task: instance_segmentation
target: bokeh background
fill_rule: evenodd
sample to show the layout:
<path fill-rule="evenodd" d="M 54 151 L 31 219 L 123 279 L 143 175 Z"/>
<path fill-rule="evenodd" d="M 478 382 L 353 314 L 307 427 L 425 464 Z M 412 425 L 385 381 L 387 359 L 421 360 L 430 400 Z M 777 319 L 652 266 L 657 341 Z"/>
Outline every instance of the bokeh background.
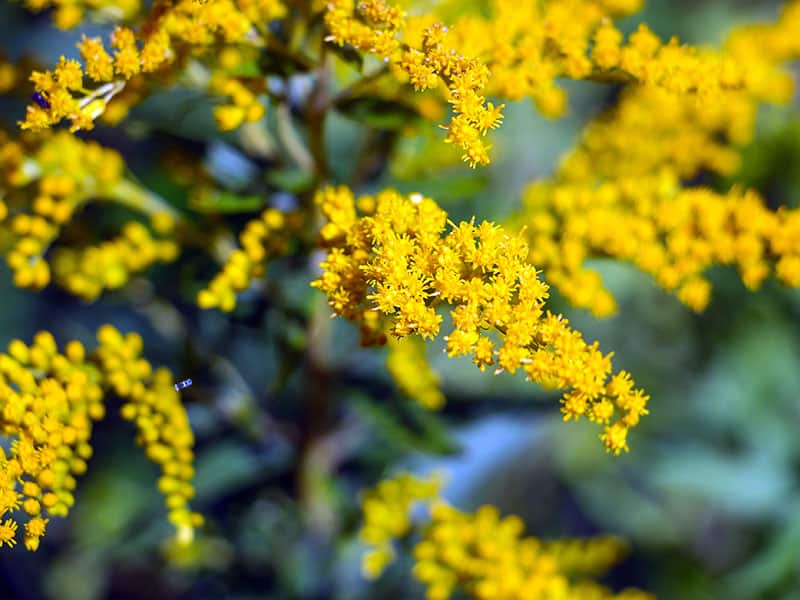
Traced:
<path fill-rule="evenodd" d="M 305 258 L 291 257 L 271 265 L 267 283 L 245 296 L 232 316 L 196 309 L 192 297 L 215 270 L 208 258 L 189 254 L 174 266 L 153 269 L 124 289 L 87 305 L 51 287 L 38 294 L 12 288 L 9 269 L 0 266 L 0 345 L 47 328 L 61 341 L 76 338 L 90 343 L 96 327 L 105 322 L 143 334 L 148 359 L 196 382 L 184 395 L 198 440 L 196 508 L 207 515 L 208 525 L 191 552 L 177 552 L 163 542 L 171 534 L 156 487 L 157 471 L 133 445 L 134 427 L 110 413 L 95 429 L 95 454 L 79 483 L 72 515 L 53 524 L 39 551 L 0 550 L 0 597 L 12 599 L 312 599 L 423 598 L 422 588 L 411 579 L 408 554 L 375 583 L 361 579 L 357 538 L 359 490 L 400 467 L 423 473 L 441 467 L 450 474 L 445 496 L 462 510 L 488 503 L 523 517 L 531 534 L 550 538 L 615 532 L 631 541 L 631 556 L 607 579 L 614 587 L 638 585 L 666 599 L 800 599 L 800 293 L 769 282 L 759 293 L 748 293 L 732 270 L 713 270 L 714 300 L 703 314 L 695 315 L 631 267 L 599 260 L 597 264 L 619 301 L 619 315 L 601 322 L 555 298 L 552 302 L 587 336 L 615 353 L 615 367 L 629 370 L 651 396 L 651 415 L 632 433 L 630 454 L 615 458 L 602 452 L 592 425 L 561 423 L 555 397 L 515 377 L 481 374 L 466 360 L 446 360 L 440 340 L 429 348 L 432 364 L 441 373 L 448 406 L 439 414 L 426 413 L 398 394 L 385 371 L 383 351 L 358 350 L 354 327 L 332 320 L 308 331 L 306 317 L 323 299 L 308 287 L 311 270 Z M 460 166 L 431 174 L 413 162 L 417 139 L 401 143 L 398 170 L 384 170 L 366 189 L 389 185 L 433 195 L 454 216 L 501 220 L 516 207 L 525 182 L 548 175 L 588 120 L 613 102 L 617 89 L 586 83 L 570 84 L 570 114 L 559 122 L 542 119 L 528 101 L 511 106 L 494 139 L 497 161 L 479 173 Z M 185 191 L 171 179 L 173 150 L 196 158 L 214 178 L 234 186 L 241 178 L 270 177 L 213 130 L 211 103 L 176 86 L 148 99 L 120 128 L 95 130 L 90 136 L 122 152 L 135 175 L 192 218 Z M 731 179 L 702 181 L 723 190 L 735 183 L 757 187 L 773 206 L 800 201 L 800 111 L 796 100 L 791 106 L 761 110 L 757 139 L 743 151 L 743 169 Z M 664 38 L 674 33 L 692 44 L 719 43 L 731 26 L 776 16 L 777 2 L 705 0 L 648 0 L 646 10 L 626 21 L 629 30 L 643 20 Z M 0 46 L 13 59 L 27 54 L 49 65 L 62 53 L 72 56 L 81 32 L 100 34 L 105 27 L 89 24 L 73 33 L 55 31 L 47 15 L 31 16 L 19 4 L 0 2 Z M 363 129 L 341 116 L 328 122 L 328 149 L 342 178 L 348 173 L 347 157 L 362 140 Z M 23 114 L 26 98 L 0 97 L 1 126 L 12 130 Z M 112 228 L 122 215 L 96 210 L 80 217 L 94 232 Z M 335 400 L 333 414 L 319 415 L 308 401 L 310 385 Z M 308 352 L 327 366 L 324 378 L 315 373 Z M 305 446 L 304 469 L 298 468 L 300 446 Z"/>

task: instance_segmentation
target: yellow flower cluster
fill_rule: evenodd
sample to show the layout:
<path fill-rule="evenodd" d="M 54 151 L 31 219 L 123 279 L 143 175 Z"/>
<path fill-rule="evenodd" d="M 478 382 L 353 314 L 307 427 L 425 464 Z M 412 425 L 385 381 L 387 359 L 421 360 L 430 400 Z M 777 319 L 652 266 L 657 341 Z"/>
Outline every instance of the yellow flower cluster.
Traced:
<path fill-rule="evenodd" d="M 529 379 L 549 388 L 563 388 L 562 411 L 565 421 L 583 416 L 605 427 L 601 439 L 608 450 L 617 453 L 627 449 L 627 433 L 646 413 L 647 395 L 634 387 L 629 375 L 623 371 L 611 377 L 611 356 L 600 353 L 597 342 L 588 345 L 563 317 L 544 311 L 549 287 L 538 278 L 536 268 L 528 261 L 529 249 L 524 240 L 490 223 L 461 222 L 446 232 L 447 214 L 431 200 L 415 193 L 406 198 L 391 190 L 360 200 L 361 205 L 374 205 L 374 214 L 358 218 L 352 193 L 346 188 L 329 188 L 320 192 L 317 200 L 329 222 L 322 230 L 323 241 L 329 248 L 322 275 L 311 284 L 325 292 L 335 313 L 363 325 L 374 326 L 376 312 L 386 318 L 385 330 L 398 338 L 414 334 L 431 339 L 439 333 L 442 318 L 436 307 L 449 305 L 453 329 L 446 337 L 448 356 L 470 355 L 480 369 L 495 365 L 496 372 L 524 370 Z"/>
<path fill-rule="evenodd" d="M 653 600 L 651 594 L 631 589 L 616 593 L 584 577 L 599 577 L 624 558 L 627 549 L 623 541 L 611 536 L 583 539 L 558 540 L 547 542 L 535 537 L 522 537 L 524 524 L 517 515 L 501 518 L 496 508 L 484 505 L 474 513 L 461 512 L 438 499 L 442 480 L 438 475 L 425 479 L 408 474 L 401 474 L 395 478 L 384 480 L 365 494 L 362 504 L 364 524 L 359 537 L 369 548 L 363 559 L 364 573 L 367 578 L 378 578 L 394 557 L 393 541 L 419 532 L 420 537 L 413 550 L 415 562 L 412 573 L 426 586 L 428 600 L 447 600 L 458 591 L 478 600 Z M 412 521 L 410 512 L 418 502 L 430 507 L 428 518 Z"/>
<path fill-rule="evenodd" d="M 388 342 L 388 351 L 386 360 L 387 368 L 395 383 L 401 392 L 417 402 L 422 406 L 431 410 L 437 410 L 443 407 L 445 403 L 445 397 L 440 387 L 440 380 L 438 375 L 431 367 L 425 355 L 425 345 L 420 339 L 413 337 L 399 338 L 389 337 Z"/>
<path fill-rule="evenodd" d="M 792 75 L 781 64 L 800 57 L 800 43 L 794 33 L 800 25 L 800 2 L 795 1 L 786 5 L 776 23 L 733 30 L 724 47 L 724 53 L 741 66 L 746 82 L 742 89 L 724 91 L 715 102 L 697 102 L 694 98 L 665 92 L 653 86 L 637 86 L 628 88 L 613 110 L 592 122 L 585 130 L 579 145 L 563 159 L 557 176 L 561 181 L 592 181 L 636 175 L 650 176 L 666 168 L 672 169 L 682 179 L 691 179 L 702 169 L 730 175 L 738 166 L 738 153 L 732 145 L 749 142 L 752 137 L 758 105 L 762 102 L 781 103 L 791 100 L 793 89 Z"/>
<path fill-rule="evenodd" d="M 197 293 L 197 305 L 205 309 L 218 308 L 228 313 L 236 307 L 236 294 L 247 289 L 255 278 L 263 276 L 265 269 L 264 264 L 268 258 L 284 252 L 288 246 L 287 233 L 298 229 L 301 216 L 298 212 L 287 214 L 273 208 L 267 208 L 259 217 L 248 222 L 239 237 L 241 247 L 230 253 L 223 268 L 212 280 L 206 288 Z"/>
<path fill-rule="evenodd" d="M 698 312 L 710 302 L 711 285 L 701 274 L 714 264 L 736 264 L 747 288 L 756 289 L 773 269 L 780 280 L 793 287 L 800 282 L 800 256 L 792 237 L 797 230 L 795 209 L 770 210 L 754 191 L 718 194 L 702 188 L 681 188 L 681 180 L 692 179 L 704 170 L 730 175 L 738 167 L 739 155 L 734 145 L 750 141 L 759 102 L 782 102 L 791 97 L 792 83 L 781 62 L 800 56 L 800 44 L 793 33 L 800 27 L 800 1 L 787 4 L 776 23 L 733 31 L 724 51 L 746 67 L 746 84 L 742 89 L 725 91 L 718 102 L 702 102 L 651 87 L 629 87 L 614 110 L 594 121 L 586 129 L 578 146 L 564 158 L 553 181 L 535 182 L 527 189 L 522 214 L 515 222 L 524 227 L 532 248 L 531 260 L 544 269 L 547 279 L 574 305 L 591 310 L 598 317 L 615 312 L 615 300 L 603 287 L 598 273 L 583 266 L 587 258 L 608 257 L 629 261 L 653 276 L 664 289 L 676 292 L 680 300 Z"/>
<path fill-rule="evenodd" d="M 382 56 L 419 91 L 435 88 L 441 80 L 446 84 L 448 99 L 455 113 L 449 124 L 443 127 L 447 130 L 446 142 L 455 144 L 464 151 L 463 158 L 472 166 L 489 164 L 488 148 L 481 139 L 491 129 L 498 127 L 502 122 L 503 105 L 495 106 L 481 94 L 489 79 L 489 71 L 484 64 L 457 51 L 447 44 L 448 29 L 436 21 L 422 31 L 414 43 L 401 44 L 397 37 L 405 25 L 405 14 L 399 9 L 381 0 L 368 0 L 357 3 L 353 0 L 335 0 L 330 3 L 324 20 L 330 33 L 329 40 L 341 46 L 348 44 L 357 49 Z"/>
<path fill-rule="evenodd" d="M 13 214 L 8 220 L 10 248 L 6 253 L 8 264 L 14 273 L 14 281 L 16 286 L 39 289 L 50 282 L 50 269 L 44 255 L 64 224 L 70 220 L 75 210 L 90 198 L 110 191 L 122 181 L 124 163 L 118 153 L 104 148 L 94 142 L 85 142 L 65 132 L 59 132 L 47 138 L 35 151 L 29 152 L 22 143 L 5 139 L 0 141 L 0 168 L 2 172 L 1 187 L 6 189 L 7 210 Z M 33 213 L 24 212 L 32 203 Z"/>
<path fill-rule="evenodd" d="M 151 36 L 139 49 L 134 32 L 130 28 L 118 26 L 111 35 L 111 45 L 115 49 L 113 55 L 108 52 L 100 38 L 84 38 L 78 45 L 84 64 L 61 56 L 59 63 L 52 71 L 34 71 L 31 77 L 37 96 L 34 103 L 28 105 L 25 121 L 20 123 L 21 129 L 39 130 L 46 129 L 66 119 L 70 121 L 72 131 L 93 128 L 93 122 L 104 112 L 109 101 L 124 88 L 125 82 L 141 72 L 147 73 L 157 69 L 169 59 L 168 37 L 160 35 Z M 100 84 L 93 90 L 84 89 L 84 76 Z"/>
<path fill-rule="evenodd" d="M 39 130 L 48 128 L 66 119 L 70 121 L 72 130 L 92 129 L 94 120 L 104 113 L 110 100 L 125 89 L 126 83 L 140 74 L 152 73 L 184 56 L 187 48 L 206 48 L 219 41 L 263 46 L 268 22 L 284 15 L 286 10 L 281 0 L 216 0 L 204 3 L 193 0 L 182 0 L 166 8 L 159 3 L 153 6 L 139 37 L 130 28 L 118 26 L 109 37 L 114 53 L 107 51 L 101 38 L 84 38 L 78 45 L 84 64 L 62 57 L 53 71 L 34 72 L 31 76 L 36 92 L 35 102 L 28 106 L 25 121 L 19 124 L 24 129 Z M 89 91 L 83 87 L 84 76 L 101 85 Z M 253 102 L 247 102 L 251 117 L 258 109 Z M 231 92 L 235 99 L 238 91 Z"/>
<path fill-rule="evenodd" d="M 93 421 L 102 419 L 105 413 L 104 398 L 109 388 L 130 401 L 122 409 L 123 416 L 136 422 L 149 457 L 162 466 L 165 474 L 159 485 L 166 495 L 171 519 L 185 540 L 201 518 L 188 510 L 187 502 L 193 492 L 191 482 L 193 475 L 192 433 L 178 395 L 172 388 L 172 376 L 166 369 L 151 375 L 151 365 L 140 357 L 142 339 L 133 333 L 124 337 L 109 324 L 98 330 L 99 347 L 95 356 L 88 356 L 81 342 L 70 341 L 60 353 L 50 332 L 38 332 L 30 346 L 19 340 L 11 341 L 6 353 L 0 353 L 0 429 L 11 441 L 9 452 L 0 450 L 0 516 L 7 516 L 0 524 L 0 545 L 14 546 L 19 523 L 25 518 L 24 543 L 28 550 L 37 550 L 50 518 L 66 516 L 74 502 L 75 477 L 85 473 L 92 450 L 90 443 Z"/>
<path fill-rule="evenodd" d="M 667 168 L 683 179 L 691 179 L 701 170 L 709 170 L 723 174 L 732 174 L 739 165 L 739 154 L 731 145 L 747 142 L 752 134 L 757 106 L 747 94 L 736 92 L 726 92 L 724 101 L 703 103 L 656 88 L 633 86 L 624 92 L 613 110 L 589 123 L 582 133 L 579 144 L 561 159 L 557 175 L 558 181 L 573 182 L 593 182 L 624 177 L 651 176 Z"/>
<path fill-rule="evenodd" d="M 743 86 L 742 74 L 734 62 L 723 55 L 682 45 L 675 38 L 665 44 L 643 24 L 623 42 L 623 35 L 613 24 L 612 17 L 639 10 L 641 2 L 607 2 L 595 0 L 552 0 L 521 4 L 512 0 L 491 0 L 486 14 L 469 14 L 456 19 L 451 26 L 453 46 L 481 61 L 491 72 L 487 92 L 511 100 L 531 97 L 546 116 L 561 116 L 566 108 L 566 93 L 554 83 L 560 77 L 606 81 L 643 83 L 664 88 L 676 93 L 706 94 Z M 424 23 L 430 17 L 420 17 Z"/>
<path fill-rule="evenodd" d="M 774 23 L 757 24 L 738 27 L 731 32 L 723 47 L 724 51 L 739 64 L 746 82 L 746 88 L 755 97 L 764 101 L 781 102 L 789 101 L 794 87 L 792 71 L 783 64 L 787 61 L 800 58 L 800 40 L 796 34 L 800 25 L 800 0 L 790 0 L 782 5 L 778 19 Z"/>
<path fill-rule="evenodd" d="M 607 316 L 615 311 L 614 298 L 604 289 L 599 275 L 583 265 L 588 258 L 602 256 L 630 262 L 642 271 L 652 275 L 660 286 L 669 291 L 675 291 L 680 300 L 695 311 L 702 311 L 710 301 L 711 285 L 702 273 L 715 264 L 736 265 L 747 288 L 757 289 L 772 270 L 784 284 L 797 288 L 800 283 L 800 210 L 784 208 L 773 213 L 755 191 L 740 192 L 735 189 L 724 195 L 702 188 L 682 189 L 674 174 L 667 170 L 659 176 L 620 177 L 594 186 L 586 183 L 534 183 L 525 191 L 522 221 L 531 244 L 530 260 L 544 268 L 546 278 L 575 306 L 589 309 L 597 316 Z"/>
<path fill-rule="evenodd" d="M 486 12 L 461 14 L 445 28 L 434 14 L 410 16 L 384 0 L 336 0 L 329 4 L 325 19 L 330 41 L 384 57 L 395 75 L 410 82 L 418 91 L 434 88 L 443 80 L 454 115 L 447 128 L 446 141 L 461 146 L 470 165 L 489 163 L 488 149 L 480 138 L 502 122 L 502 105 L 496 107 L 484 97 L 490 95 L 510 100 L 531 97 L 544 115 L 558 117 L 566 110 L 566 94 L 556 83 L 557 78 L 643 84 L 648 88 L 664 90 L 675 96 L 703 97 L 703 104 L 726 101 L 730 90 L 746 90 L 760 94 L 778 94 L 785 89 L 785 73 L 776 89 L 774 68 L 751 58 L 744 64 L 737 49 L 747 47 L 745 42 L 724 51 L 701 50 L 681 43 L 675 37 L 665 43 L 643 24 L 626 39 L 611 19 L 640 9 L 641 1 L 612 2 L 600 0 L 550 0 L 521 4 L 512 0 L 490 0 Z M 793 22 L 788 22 L 780 29 L 785 37 Z"/>
<path fill-rule="evenodd" d="M 268 26 L 271 21 L 284 17 L 287 13 L 287 8 L 281 0 L 215 0 L 207 2 L 199 2 L 195 0 L 177 0 L 161 18 L 158 26 L 168 36 L 178 41 L 197 46 L 209 46 L 220 41 L 253 45 L 262 45 L 265 37 L 269 35 Z"/>
<path fill-rule="evenodd" d="M 162 475 L 158 482 L 159 490 L 164 494 L 170 520 L 176 528 L 178 541 L 187 542 L 193 538 L 194 530 L 202 524 L 202 516 L 189 508 L 189 501 L 194 495 L 193 479 L 194 475 L 194 436 L 178 391 L 174 389 L 174 378 L 169 370 L 162 368 L 154 372 L 149 362 L 141 357 L 142 339 L 136 332 L 123 335 L 111 325 L 104 325 L 97 331 L 97 361 L 104 374 L 107 384 L 117 395 L 126 401 L 121 410 L 122 418 L 134 422 L 138 432 L 137 443 L 144 447 L 147 457 L 161 467 Z"/>
<path fill-rule="evenodd" d="M 25 75 L 21 70 L 20 66 L 14 62 L 10 61 L 4 53 L 0 53 L 0 94 L 7 94 L 16 88 L 20 83 L 24 79 Z"/>
<path fill-rule="evenodd" d="M 570 577 L 575 574 L 601 575 L 622 558 L 623 545 L 614 537 L 602 537 L 581 542 L 569 541 L 570 554 L 566 554 L 560 547 L 565 542 L 545 543 L 534 537 L 522 537 L 524 523 L 517 515 L 501 518 L 496 508 L 484 505 L 474 513 L 464 513 L 441 501 L 432 506 L 430 523 L 424 528 L 422 540 L 414 548 L 414 575 L 426 585 L 428 600 L 448 600 L 458 588 L 477 600 L 592 600 L 601 598 L 611 600 L 653 600 L 652 594 L 636 590 L 626 590 L 618 594 L 593 582 L 573 582 Z"/>
<path fill-rule="evenodd" d="M 212 92 L 229 98 L 229 102 L 214 107 L 214 117 L 219 129 L 223 131 L 230 131 L 235 129 L 245 122 L 253 122 L 261 120 L 265 113 L 264 105 L 258 101 L 256 94 L 238 79 L 220 74 L 216 74 L 212 79 L 209 87 Z"/>
<path fill-rule="evenodd" d="M 85 472 L 92 449 L 89 443 L 93 421 L 102 418 L 105 412 L 100 371 L 86 360 L 84 348 L 79 342 L 72 342 L 66 346 L 63 354 L 59 353 L 52 335 L 47 332 L 39 332 L 30 347 L 20 340 L 11 341 L 6 354 L 0 354 L 0 417 L 2 421 L 2 434 L 12 440 L 9 454 L 0 451 L 0 513 L 9 515 L 0 525 L 0 544 L 14 545 L 19 521 L 26 517 L 24 540 L 27 550 L 36 550 L 45 531 L 50 517 L 65 517 L 74 502 L 75 477 Z"/>
<path fill-rule="evenodd" d="M 415 505 L 422 502 L 429 502 L 438 496 L 443 482 L 441 475 L 435 474 L 426 479 L 418 478 L 405 472 L 393 478 L 384 480 L 364 494 L 362 502 L 363 525 L 358 536 L 369 548 L 362 560 L 362 569 L 365 576 L 371 579 L 379 577 L 395 557 L 393 542 L 409 534 L 412 528 L 411 512 Z"/>
<path fill-rule="evenodd" d="M 609 2 L 594 0 L 551 0 L 520 7 L 509 0 L 494 0 L 485 18 L 466 17 L 454 23 L 453 30 L 466 43 L 480 51 L 476 54 L 490 67 L 501 96 L 516 100 L 530 95 L 545 113 L 559 115 L 560 106 L 553 94 L 554 77 L 628 83 L 640 83 L 665 89 L 678 94 L 697 94 L 706 98 L 723 90 L 740 88 L 747 84 L 745 73 L 728 54 L 683 45 L 674 37 L 665 43 L 643 23 L 626 39 L 611 19 L 639 10 L 641 2 Z"/>
<path fill-rule="evenodd" d="M 24 0 L 25 7 L 36 13 L 53 8 L 53 21 L 56 27 L 63 29 L 70 29 L 78 25 L 88 13 L 94 18 L 99 18 L 110 21 L 117 21 L 130 19 L 140 11 L 140 0 Z"/>
<path fill-rule="evenodd" d="M 622 540 L 614 536 L 599 536 L 591 538 L 578 538 L 574 539 L 566 538 L 542 542 L 542 550 L 556 560 L 561 570 L 572 575 L 601 575 L 620 562 L 628 554 L 628 545 Z"/>
<path fill-rule="evenodd" d="M 174 239 L 154 238 L 148 228 L 140 222 L 132 221 L 123 226 L 121 235 L 111 240 L 81 249 L 73 249 L 68 247 L 56 249 L 53 260 L 53 268 L 56 282 L 71 293 L 88 301 L 96 300 L 105 289 L 117 289 L 126 284 L 132 274 L 142 271 L 157 262 L 173 262 L 181 251 Z M 170 234 L 173 224 L 172 216 L 160 212 L 152 219 L 161 226 L 160 234 Z"/>

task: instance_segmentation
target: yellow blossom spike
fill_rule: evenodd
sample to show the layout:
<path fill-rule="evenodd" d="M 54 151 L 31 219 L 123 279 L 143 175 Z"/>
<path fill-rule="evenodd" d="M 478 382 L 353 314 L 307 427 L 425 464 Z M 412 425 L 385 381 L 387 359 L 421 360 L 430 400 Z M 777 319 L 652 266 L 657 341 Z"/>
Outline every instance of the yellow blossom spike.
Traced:
<path fill-rule="evenodd" d="M 416 533 L 418 540 L 413 549 L 414 562 L 413 575 L 427 588 L 427 597 L 446 600 L 459 590 L 473 597 L 488 600 L 506 600 L 510 598 L 541 597 L 541 590 L 549 590 L 548 597 L 581 600 L 654 600 L 652 595 L 639 590 L 628 589 L 618 594 L 586 577 L 600 577 L 625 557 L 628 548 L 623 541 L 613 536 L 547 541 L 531 536 L 523 536 L 525 525 L 517 515 L 502 516 L 495 507 L 485 504 L 472 513 L 460 511 L 440 499 L 441 476 L 422 478 L 406 473 L 381 481 L 362 496 L 363 525 L 359 536 L 367 548 L 362 558 L 362 569 L 366 577 L 373 579 L 379 576 L 394 559 L 396 541 Z M 412 510 L 420 504 L 428 510 L 422 511 Z"/>
<path fill-rule="evenodd" d="M 197 293 L 197 305 L 204 309 L 217 308 L 226 312 L 232 311 L 236 305 L 236 294 L 248 288 L 254 279 L 264 274 L 264 264 L 269 258 L 286 252 L 288 236 L 302 225 L 303 219 L 299 212 L 285 213 L 269 207 L 263 211 L 259 218 L 249 221 L 239 236 L 240 247 L 230 253 L 222 269 L 212 280 L 206 288 Z"/>
<path fill-rule="evenodd" d="M 602 355 L 596 343 L 588 345 L 563 317 L 545 310 L 548 288 L 528 259 L 529 250 L 524 240 L 491 223 L 460 222 L 447 231 L 447 214 L 432 200 L 415 194 L 407 198 L 389 189 L 376 195 L 373 213 L 358 218 L 352 194 L 345 188 L 327 188 L 318 193 L 317 201 L 329 222 L 322 229 L 323 243 L 329 248 L 322 275 L 311 284 L 325 292 L 334 312 L 362 325 L 362 343 L 380 342 L 376 327 L 400 339 L 415 334 L 424 339 L 438 336 L 442 319 L 436 308 L 449 306 L 453 329 L 445 338 L 448 356 L 472 355 L 478 368 L 494 365 L 501 371 L 523 370 L 532 381 L 564 390 L 561 407 L 566 421 L 584 416 L 604 427 L 602 439 L 608 450 L 616 453 L 627 450 L 626 433 L 645 412 L 646 396 L 639 390 L 621 390 L 620 385 L 612 386 L 610 355 Z M 363 316 L 377 311 L 383 318 L 383 322 Z M 638 395 L 642 403 L 629 401 L 630 394 Z M 494 330 L 498 343 L 487 336 Z"/>
<path fill-rule="evenodd" d="M 98 330 L 99 349 L 88 358 L 80 342 L 72 341 L 60 352 L 53 336 L 45 331 L 36 334 L 30 347 L 18 340 L 12 341 L 6 354 L 0 353 L 0 413 L 4 417 L 0 433 L 11 439 L 10 452 L 0 451 L 0 515 L 18 511 L 0 523 L 0 545 L 14 546 L 20 520 L 27 517 L 24 529 L 24 546 L 30 551 L 37 551 L 50 518 L 66 516 L 74 502 L 75 478 L 85 473 L 91 453 L 92 422 L 103 418 L 105 411 L 104 398 L 111 389 L 128 401 L 123 410 L 123 416 L 128 416 L 132 405 L 147 456 L 161 465 L 165 475 L 158 485 L 166 494 L 171 520 L 185 538 L 186 530 L 198 527 L 202 517 L 190 511 L 188 503 L 193 494 L 193 437 L 179 396 L 171 387 L 171 374 L 164 370 L 153 373 L 150 364 L 140 357 L 142 339 L 132 334 L 125 336 L 109 325 Z"/>

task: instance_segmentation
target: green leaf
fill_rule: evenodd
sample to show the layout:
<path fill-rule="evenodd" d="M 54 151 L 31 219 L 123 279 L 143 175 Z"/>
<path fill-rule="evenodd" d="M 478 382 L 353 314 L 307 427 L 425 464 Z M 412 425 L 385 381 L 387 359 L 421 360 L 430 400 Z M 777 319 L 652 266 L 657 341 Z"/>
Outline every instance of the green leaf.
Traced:
<path fill-rule="evenodd" d="M 220 213 L 229 214 L 253 212 L 258 210 L 264 206 L 264 201 L 262 197 L 253 195 L 238 195 L 227 191 L 206 189 L 195 194 L 190 198 L 189 206 L 192 210 L 203 213 Z"/>
<path fill-rule="evenodd" d="M 279 189 L 294 194 L 299 194 L 309 190 L 313 185 L 313 178 L 312 174 L 302 169 L 291 168 L 279 169 L 271 170 L 266 173 L 266 178 L 267 182 Z"/>
<path fill-rule="evenodd" d="M 438 203 L 443 204 L 456 201 L 462 201 L 466 198 L 474 196 L 486 188 L 490 181 L 489 177 L 482 172 L 449 177 L 443 176 L 420 179 L 413 181 L 393 181 L 391 185 L 401 193 L 406 194 L 417 192 L 429 197 L 435 198 Z"/>
<path fill-rule="evenodd" d="M 413 121 L 419 118 L 417 111 L 410 105 L 400 101 L 371 96 L 344 97 L 335 103 L 334 108 L 346 117 L 374 128 L 382 130 L 398 130 L 407 126 Z"/>
<path fill-rule="evenodd" d="M 447 428 L 441 421 L 437 414 L 421 407 L 414 401 L 403 399 L 390 403 L 377 401 L 358 394 L 352 402 L 357 414 L 373 428 L 377 434 L 391 444 L 403 450 L 420 451 L 433 454 L 444 455 L 454 454 L 458 449 Z"/>
<path fill-rule="evenodd" d="M 253 60 L 249 60 L 238 65 L 233 69 L 227 72 L 227 74 L 233 77 L 247 77 L 262 78 L 263 75 L 259 69 L 259 65 L 257 61 Z"/>
<path fill-rule="evenodd" d="M 246 488 L 272 470 L 277 471 L 282 470 L 282 464 L 270 464 L 258 459 L 246 446 L 235 442 L 220 442 L 198 456 L 196 466 L 195 486 L 198 498 L 206 502 L 211 501 L 230 493 Z"/>

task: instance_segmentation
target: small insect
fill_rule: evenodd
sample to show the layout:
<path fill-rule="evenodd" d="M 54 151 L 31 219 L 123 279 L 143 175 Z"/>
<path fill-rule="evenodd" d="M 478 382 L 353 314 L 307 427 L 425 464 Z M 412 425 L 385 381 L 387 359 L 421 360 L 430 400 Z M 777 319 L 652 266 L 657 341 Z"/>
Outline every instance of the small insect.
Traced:
<path fill-rule="evenodd" d="M 34 92 L 32 96 L 33 101 L 41 107 L 41 108 L 46 110 L 50 108 L 50 104 L 44 96 L 39 92 Z"/>
<path fill-rule="evenodd" d="M 179 391 L 189 387 L 193 384 L 191 379 L 186 379 L 174 384 L 174 390 Z"/>

